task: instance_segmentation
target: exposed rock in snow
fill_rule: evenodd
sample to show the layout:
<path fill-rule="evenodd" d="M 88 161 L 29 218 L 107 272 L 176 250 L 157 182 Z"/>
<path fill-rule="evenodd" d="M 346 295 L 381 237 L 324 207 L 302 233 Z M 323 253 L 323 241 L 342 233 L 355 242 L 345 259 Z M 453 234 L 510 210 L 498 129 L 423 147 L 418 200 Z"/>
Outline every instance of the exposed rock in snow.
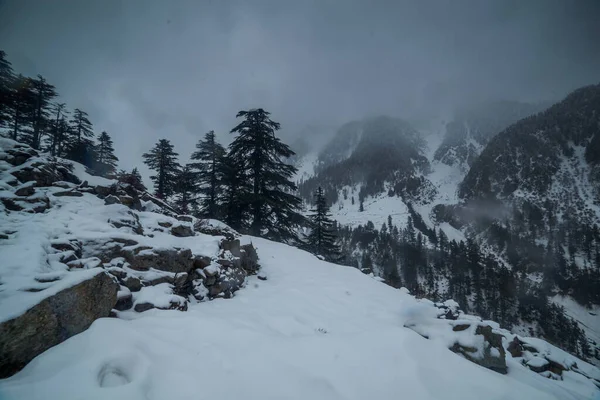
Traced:
<path fill-rule="evenodd" d="M 107 317 L 117 301 L 118 286 L 109 275 L 98 270 L 95 275 L 84 281 L 61 291 L 45 299 L 17 317 L 0 323 L 0 377 L 7 377 L 21 369 L 35 357 L 44 351 L 85 330 L 98 318 Z"/>

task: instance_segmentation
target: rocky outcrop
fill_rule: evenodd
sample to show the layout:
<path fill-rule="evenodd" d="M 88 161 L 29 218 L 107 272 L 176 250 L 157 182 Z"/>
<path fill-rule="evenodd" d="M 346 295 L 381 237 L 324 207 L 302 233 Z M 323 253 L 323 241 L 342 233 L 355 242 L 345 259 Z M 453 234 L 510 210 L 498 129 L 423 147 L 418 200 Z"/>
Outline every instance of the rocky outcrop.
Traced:
<path fill-rule="evenodd" d="M 0 377 L 8 377 L 20 370 L 30 361 L 40 353 L 87 329 L 98 318 L 107 317 L 117 301 L 118 284 L 107 273 L 100 273 L 92 278 L 69 288 L 63 290 L 52 296 L 45 299 L 23 314 L 13 319 L 0 323 Z"/>
<path fill-rule="evenodd" d="M 459 342 L 455 342 L 450 349 L 454 352 L 463 355 L 466 359 L 484 367 L 505 375 L 508 371 L 506 363 L 505 350 L 502 344 L 502 335 L 493 332 L 491 326 L 485 325 L 477 325 L 475 331 L 475 335 L 479 335 L 483 337 L 483 344 L 482 348 L 461 345 Z M 465 323 L 459 331 L 466 330 Z M 458 331 L 454 329 L 452 331 Z"/>

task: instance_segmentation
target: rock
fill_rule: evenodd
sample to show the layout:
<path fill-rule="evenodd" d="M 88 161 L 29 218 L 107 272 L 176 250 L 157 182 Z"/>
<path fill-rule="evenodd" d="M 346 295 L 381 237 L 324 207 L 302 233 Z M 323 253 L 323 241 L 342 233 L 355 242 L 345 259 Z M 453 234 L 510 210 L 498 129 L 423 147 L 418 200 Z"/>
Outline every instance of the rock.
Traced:
<path fill-rule="evenodd" d="M 100 273 L 92 278 L 69 288 L 63 290 L 43 300 L 23 314 L 13 319 L 0 323 L 0 377 L 4 378 L 12 375 L 20 370 L 35 357 L 46 350 L 87 329 L 95 319 L 107 317 L 117 301 L 118 284 L 106 273 Z"/>
<path fill-rule="evenodd" d="M 109 195 L 105 197 L 105 205 L 120 204 L 121 204 L 119 198 L 113 195 Z"/>
<path fill-rule="evenodd" d="M 81 192 L 77 191 L 60 191 L 62 192 L 57 192 L 53 193 L 53 196 L 58 197 L 82 197 L 83 195 Z"/>
<path fill-rule="evenodd" d="M 240 240 L 238 239 L 233 239 L 231 240 L 227 239 L 223 239 L 220 243 L 220 248 L 225 251 L 230 251 L 233 256 L 236 257 L 241 257 L 240 246 Z"/>
<path fill-rule="evenodd" d="M 185 222 L 193 223 L 193 217 L 189 215 L 178 215 L 177 214 L 176 219 L 180 221 Z"/>
<path fill-rule="evenodd" d="M 27 197 L 33 195 L 35 192 L 35 181 L 31 181 L 19 186 L 15 191 L 15 195 L 23 197 Z"/>
<path fill-rule="evenodd" d="M 132 292 L 136 292 L 140 291 L 142 287 L 142 283 L 140 279 L 136 277 L 132 276 L 127 276 L 127 277 L 121 280 L 122 285 L 126 287 Z"/>
<path fill-rule="evenodd" d="M 79 184 L 80 180 L 76 176 L 71 173 L 71 166 L 68 164 L 60 162 L 35 162 L 30 165 L 12 172 L 10 173 L 14 176 L 21 182 L 36 181 L 35 186 L 38 187 L 52 186 L 55 181 L 65 181 Z"/>
<path fill-rule="evenodd" d="M 177 274 L 173 280 L 173 284 L 177 287 L 183 287 L 188 279 L 188 273 L 184 273 L 186 272 Z"/>
<path fill-rule="evenodd" d="M 136 210 L 141 211 L 142 207 L 140 199 L 136 197 L 133 197 L 129 195 L 120 195 L 119 198 L 120 202 L 130 208 Z"/>
<path fill-rule="evenodd" d="M 61 252 L 69 251 L 73 251 L 78 258 L 82 258 L 82 243 L 76 239 L 72 239 L 67 242 L 60 241 L 52 243 L 51 246 L 52 248 Z"/>
<path fill-rule="evenodd" d="M 210 265 L 212 261 L 212 259 L 211 258 L 206 256 L 196 255 L 193 260 L 193 264 L 194 268 L 199 269 L 203 269 Z"/>
<path fill-rule="evenodd" d="M 549 370 L 550 364 L 546 359 L 539 357 L 534 357 L 529 360 L 528 360 L 526 364 L 529 369 L 537 373 L 540 373 Z"/>
<path fill-rule="evenodd" d="M 472 325 L 468 324 L 456 324 L 458 325 L 454 325 L 452 330 L 455 332 L 462 331 L 466 330 L 467 329 Z"/>
<path fill-rule="evenodd" d="M 141 270 L 148 270 L 149 268 L 153 268 L 168 272 L 177 273 L 190 272 L 193 268 L 192 254 L 190 249 L 168 248 L 170 249 L 155 249 L 143 251 L 136 255 L 130 254 L 124 258 L 129 262 L 132 269 Z"/>
<path fill-rule="evenodd" d="M 106 197 L 110 195 L 113 195 L 115 191 L 115 188 L 111 186 L 106 186 L 98 185 L 94 187 L 94 193 L 101 197 Z"/>
<path fill-rule="evenodd" d="M 507 348 L 508 352 L 515 358 L 517 357 L 521 357 L 523 354 L 523 345 L 522 347 L 523 342 L 520 341 L 516 335 L 514 338 L 509 344 Z"/>
<path fill-rule="evenodd" d="M 120 280 L 122 280 L 126 278 L 127 277 L 127 273 L 123 270 L 119 268 L 111 268 L 106 271 Z"/>
<path fill-rule="evenodd" d="M 190 226 L 185 224 L 180 224 L 182 225 L 177 225 L 172 227 L 170 232 L 173 236 L 180 237 L 187 237 L 194 236 L 194 232 Z"/>
<path fill-rule="evenodd" d="M 168 221 L 160 221 L 159 220 L 158 225 L 164 228 L 170 228 L 172 225 L 172 223 Z"/>
<path fill-rule="evenodd" d="M 0 234 L 0 240 L 4 240 L 9 239 L 9 236 L 5 234 Z"/>
<path fill-rule="evenodd" d="M 117 302 L 114 307 L 116 310 L 120 311 L 124 311 L 129 309 L 134 306 L 133 305 L 132 296 L 131 291 L 127 290 L 125 291 L 121 291 L 118 293 L 118 297 Z"/>
<path fill-rule="evenodd" d="M 140 223 L 139 218 L 134 212 L 128 211 L 129 218 L 123 217 L 117 220 L 109 219 L 109 223 L 110 223 L 118 229 L 124 227 L 132 228 L 131 229 L 135 234 L 143 235 L 143 228 Z"/>
<path fill-rule="evenodd" d="M 134 310 L 139 313 L 147 311 L 156 307 L 153 304 L 146 302 L 143 303 L 139 303 L 135 305 Z"/>
<path fill-rule="evenodd" d="M 228 227 L 226 228 L 217 227 L 209 225 L 206 220 L 198 219 L 194 224 L 194 231 L 196 232 L 205 234 L 213 236 L 224 236 L 226 240 L 233 240 L 237 236 L 239 236 L 239 234 Z"/>
<path fill-rule="evenodd" d="M 256 273 L 256 271 L 261 267 L 258 263 L 258 255 L 255 248 L 252 244 L 241 245 L 241 266 L 245 269 L 247 273 L 252 274 Z"/>
<path fill-rule="evenodd" d="M 268 280 L 267 279 L 267 276 L 261 274 L 257 276 L 258 279 L 264 281 Z"/>

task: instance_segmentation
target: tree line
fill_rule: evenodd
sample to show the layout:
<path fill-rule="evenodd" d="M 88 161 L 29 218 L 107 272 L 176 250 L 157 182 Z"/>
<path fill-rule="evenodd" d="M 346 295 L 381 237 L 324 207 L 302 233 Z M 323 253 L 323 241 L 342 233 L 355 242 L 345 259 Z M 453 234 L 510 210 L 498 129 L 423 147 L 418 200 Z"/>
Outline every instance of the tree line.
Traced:
<path fill-rule="evenodd" d="M 34 77 L 27 77 L 14 72 L 11 63 L 7 60 L 5 51 L 0 50 L 0 130 L 8 137 L 14 140 L 26 143 L 35 149 L 48 152 L 53 156 L 67 158 L 82 163 L 94 173 L 106 177 L 115 177 L 118 159 L 114 153 L 113 141 L 108 133 L 103 131 L 96 136 L 87 113 L 79 108 L 69 111 L 64 103 L 60 102 L 56 88 L 41 75 Z"/>

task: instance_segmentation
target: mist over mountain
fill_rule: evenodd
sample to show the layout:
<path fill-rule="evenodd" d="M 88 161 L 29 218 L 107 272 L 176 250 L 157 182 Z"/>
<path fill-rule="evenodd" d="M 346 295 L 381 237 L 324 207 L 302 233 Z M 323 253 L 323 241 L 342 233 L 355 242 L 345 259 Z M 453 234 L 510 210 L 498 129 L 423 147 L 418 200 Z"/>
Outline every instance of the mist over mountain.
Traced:
<path fill-rule="evenodd" d="M 246 1 L 58 0 L 53 2 L 0 0 L 0 399 L 195 399 L 199 398 L 248 399 L 478 399 L 485 398 L 585 400 L 600 398 L 600 50 L 600 2 L 592 0 L 470 1 Z"/>

